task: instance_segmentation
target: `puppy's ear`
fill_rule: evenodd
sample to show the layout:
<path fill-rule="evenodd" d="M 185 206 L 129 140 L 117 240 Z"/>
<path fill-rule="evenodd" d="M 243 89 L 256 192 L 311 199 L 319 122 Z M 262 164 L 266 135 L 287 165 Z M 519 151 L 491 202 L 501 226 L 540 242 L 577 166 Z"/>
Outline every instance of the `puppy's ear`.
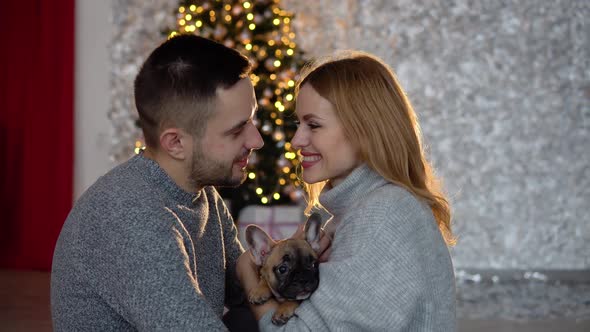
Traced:
<path fill-rule="evenodd" d="M 316 212 L 310 215 L 310 216 L 306 222 L 304 229 L 305 239 L 317 253 L 320 247 L 320 234 L 321 222 L 322 222 L 320 214 Z"/>
<path fill-rule="evenodd" d="M 256 265 L 260 266 L 263 264 L 265 256 L 269 254 L 270 250 L 275 243 L 272 239 L 264 230 L 259 227 L 255 225 L 248 225 L 246 229 L 245 237 L 250 249 L 249 248 L 250 252 L 254 258 Z"/>

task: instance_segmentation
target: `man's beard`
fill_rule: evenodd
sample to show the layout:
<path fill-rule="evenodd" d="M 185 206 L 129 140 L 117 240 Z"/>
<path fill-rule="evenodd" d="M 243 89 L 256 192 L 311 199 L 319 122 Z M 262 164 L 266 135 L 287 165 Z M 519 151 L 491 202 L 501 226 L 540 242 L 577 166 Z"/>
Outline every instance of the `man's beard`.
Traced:
<path fill-rule="evenodd" d="M 190 180 L 192 185 L 196 188 L 200 188 L 209 185 L 223 187 L 236 187 L 245 181 L 246 177 L 246 172 L 243 170 L 239 176 L 234 176 L 233 171 L 234 163 L 239 159 L 244 157 L 242 156 L 229 162 L 225 162 L 209 159 L 206 156 L 198 146 L 195 146 L 195 150 L 193 152 L 193 156 L 191 164 Z"/>

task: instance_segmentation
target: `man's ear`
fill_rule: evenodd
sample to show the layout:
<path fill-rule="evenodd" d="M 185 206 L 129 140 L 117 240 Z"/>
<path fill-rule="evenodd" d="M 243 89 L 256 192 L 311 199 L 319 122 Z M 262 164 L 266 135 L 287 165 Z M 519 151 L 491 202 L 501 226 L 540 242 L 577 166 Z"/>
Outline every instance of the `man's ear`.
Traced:
<path fill-rule="evenodd" d="M 183 160 L 187 158 L 187 152 L 190 151 L 188 139 L 189 135 L 185 133 L 182 129 L 172 127 L 164 130 L 160 135 L 160 145 L 162 150 L 175 159 Z"/>

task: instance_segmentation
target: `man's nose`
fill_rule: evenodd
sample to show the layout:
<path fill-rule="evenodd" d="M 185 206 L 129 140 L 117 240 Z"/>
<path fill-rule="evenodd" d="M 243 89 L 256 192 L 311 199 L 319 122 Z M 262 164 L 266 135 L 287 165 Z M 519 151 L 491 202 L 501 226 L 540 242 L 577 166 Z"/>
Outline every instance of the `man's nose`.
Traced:
<path fill-rule="evenodd" d="M 262 148 L 264 144 L 264 142 L 258 130 L 255 125 L 251 123 L 252 128 L 251 132 L 252 132 L 247 142 L 247 146 L 248 150 L 256 150 Z"/>

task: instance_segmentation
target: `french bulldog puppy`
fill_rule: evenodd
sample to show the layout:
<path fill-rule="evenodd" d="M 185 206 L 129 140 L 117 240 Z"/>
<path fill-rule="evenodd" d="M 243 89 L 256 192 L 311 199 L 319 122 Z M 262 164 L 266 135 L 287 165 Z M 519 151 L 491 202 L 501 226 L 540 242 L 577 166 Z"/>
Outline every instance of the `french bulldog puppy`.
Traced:
<path fill-rule="evenodd" d="M 246 240 L 255 262 L 260 269 L 260 282 L 248 295 L 249 302 L 253 304 L 261 304 L 267 301 L 273 295 L 280 304 L 272 318 L 272 322 L 277 325 L 283 325 L 292 317 L 301 300 L 307 299 L 318 286 L 319 282 L 318 255 L 320 236 L 321 216 L 317 213 L 313 213 L 306 222 L 302 238 L 293 238 L 275 241 L 262 229 L 255 225 L 249 225 L 246 229 Z"/>

